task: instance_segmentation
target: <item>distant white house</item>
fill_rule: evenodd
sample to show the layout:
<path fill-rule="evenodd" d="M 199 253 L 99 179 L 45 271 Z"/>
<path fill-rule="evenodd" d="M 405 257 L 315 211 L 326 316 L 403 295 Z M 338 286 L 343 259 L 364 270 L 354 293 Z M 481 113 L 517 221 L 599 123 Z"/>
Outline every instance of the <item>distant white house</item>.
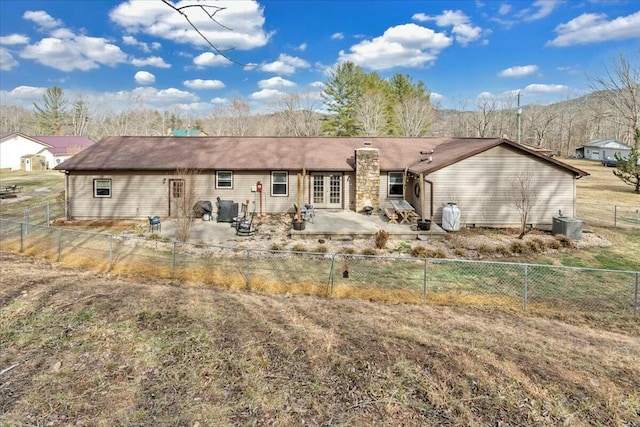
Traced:
<path fill-rule="evenodd" d="M 624 158 L 629 156 L 631 149 L 628 145 L 616 140 L 595 140 L 578 147 L 575 151 L 576 157 L 591 160 L 595 160 L 602 161 L 608 157 L 613 158 L 617 155 L 616 154 Z"/>
<path fill-rule="evenodd" d="M 52 168 L 95 143 L 91 139 L 81 136 L 29 136 L 16 132 L 0 132 L 0 169 L 11 170 L 24 170 L 28 171 Z M 37 165 L 30 164 L 35 160 L 39 161 Z"/>

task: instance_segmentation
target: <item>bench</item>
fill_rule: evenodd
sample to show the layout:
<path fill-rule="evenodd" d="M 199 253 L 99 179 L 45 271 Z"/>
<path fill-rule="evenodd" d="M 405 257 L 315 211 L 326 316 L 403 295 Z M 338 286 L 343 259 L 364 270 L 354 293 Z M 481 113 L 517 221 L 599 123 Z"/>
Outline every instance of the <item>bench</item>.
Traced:
<path fill-rule="evenodd" d="M 5 193 L 3 194 L 10 193 L 18 193 L 21 191 L 22 187 L 23 186 L 14 185 L 10 185 L 12 186 L 0 186 L 0 193 Z"/>
<path fill-rule="evenodd" d="M 388 222 L 391 223 L 397 224 L 398 216 L 393 208 L 388 207 L 384 209 L 385 214 L 389 220 Z"/>

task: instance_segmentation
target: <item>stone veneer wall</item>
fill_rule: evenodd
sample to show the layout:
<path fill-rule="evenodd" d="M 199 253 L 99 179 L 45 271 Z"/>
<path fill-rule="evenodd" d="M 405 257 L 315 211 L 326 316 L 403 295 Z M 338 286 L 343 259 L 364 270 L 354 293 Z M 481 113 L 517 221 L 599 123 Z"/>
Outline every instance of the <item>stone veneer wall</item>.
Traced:
<path fill-rule="evenodd" d="M 378 149 L 370 147 L 355 149 L 355 163 L 356 167 L 355 176 L 355 212 L 361 212 L 365 206 L 370 204 L 375 210 L 379 209 L 380 201 L 380 158 Z"/>

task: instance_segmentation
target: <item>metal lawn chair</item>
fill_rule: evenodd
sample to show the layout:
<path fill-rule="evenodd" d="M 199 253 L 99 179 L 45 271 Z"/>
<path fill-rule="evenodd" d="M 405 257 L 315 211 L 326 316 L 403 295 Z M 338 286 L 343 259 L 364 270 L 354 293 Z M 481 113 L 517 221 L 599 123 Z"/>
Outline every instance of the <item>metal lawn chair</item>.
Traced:
<path fill-rule="evenodd" d="M 156 231 L 160 232 L 161 230 L 161 221 L 159 216 L 148 216 L 149 224 L 149 232 Z"/>
<path fill-rule="evenodd" d="M 242 236 L 246 236 L 255 235 L 256 231 L 253 221 L 255 216 L 255 212 L 252 213 L 248 220 L 238 221 L 236 227 L 236 235 Z"/>

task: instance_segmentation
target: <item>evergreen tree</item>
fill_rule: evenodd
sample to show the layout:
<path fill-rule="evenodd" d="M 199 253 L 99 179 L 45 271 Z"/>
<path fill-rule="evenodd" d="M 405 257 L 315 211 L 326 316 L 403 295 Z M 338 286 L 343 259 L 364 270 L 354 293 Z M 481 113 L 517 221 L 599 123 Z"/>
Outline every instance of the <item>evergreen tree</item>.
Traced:
<path fill-rule="evenodd" d="M 617 169 L 612 172 L 625 183 L 634 186 L 635 192 L 640 194 L 640 148 L 640 129 L 636 129 L 634 137 L 634 145 L 631 149 L 629 156 L 624 158 L 616 153 L 615 157 L 617 161 L 616 168 Z"/>
<path fill-rule="evenodd" d="M 322 127 L 322 131 L 326 134 L 332 136 L 353 136 L 358 134 L 358 122 L 356 118 L 355 107 L 361 96 L 363 91 L 363 83 L 365 75 L 362 68 L 351 62 L 346 62 L 338 65 L 332 69 L 322 94 L 323 99 L 329 113 L 323 120 Z"/>
<path fill-rule="evenodd" d="M 33 104 L 36 110 L 34 114 L 35 124 L 39 129 L 42 135 L 62 135 L 68 116 L 67 109 L 68 101 L 60 87 L 55 86 L 48 88 L 42 99 L 42 107 L 34 102 Z"/>

